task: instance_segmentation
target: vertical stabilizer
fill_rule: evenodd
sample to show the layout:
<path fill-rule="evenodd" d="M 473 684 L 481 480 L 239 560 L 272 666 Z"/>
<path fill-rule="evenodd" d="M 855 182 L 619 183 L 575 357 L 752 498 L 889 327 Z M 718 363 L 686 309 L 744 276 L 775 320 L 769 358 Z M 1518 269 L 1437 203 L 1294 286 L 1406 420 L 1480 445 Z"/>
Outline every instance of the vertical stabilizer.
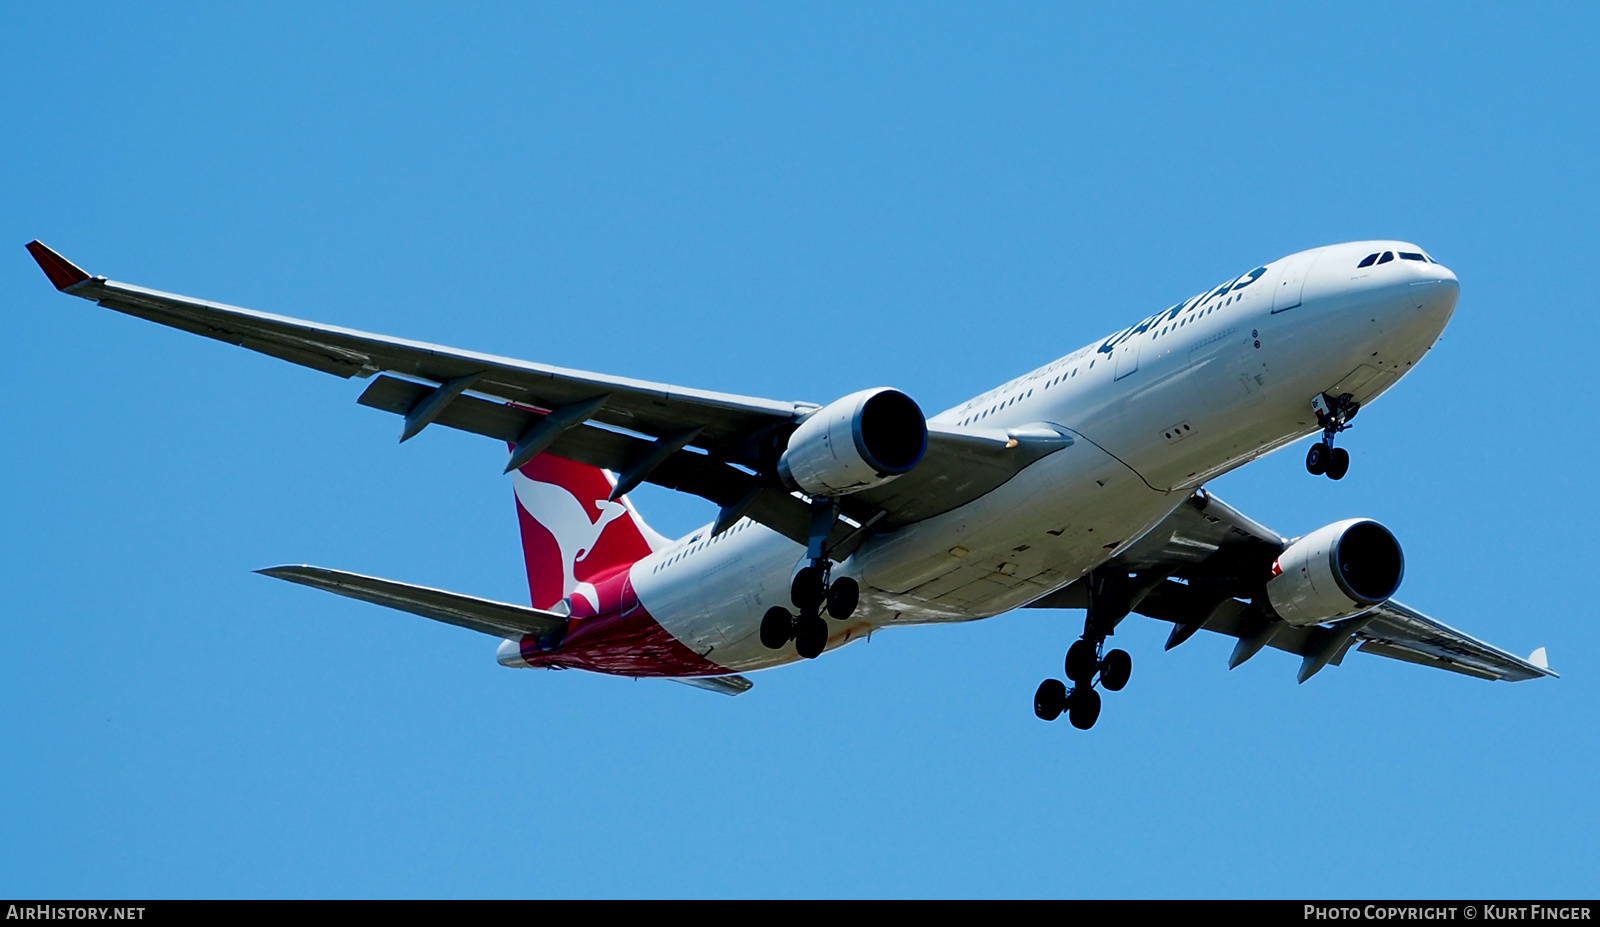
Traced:
<path fill-rule="evenodd" d="M 583 585 L 592 585 L 624 569 L 665 544 L 667 540 L 649 528 L 624 496 L 615 502 L 608 500 L 615 484 L 611 475 L 603 470 L 549 454 L 540 454 L 512 473 L 530 592 L 530 603 L 534 608 L 551 609 Z"/>

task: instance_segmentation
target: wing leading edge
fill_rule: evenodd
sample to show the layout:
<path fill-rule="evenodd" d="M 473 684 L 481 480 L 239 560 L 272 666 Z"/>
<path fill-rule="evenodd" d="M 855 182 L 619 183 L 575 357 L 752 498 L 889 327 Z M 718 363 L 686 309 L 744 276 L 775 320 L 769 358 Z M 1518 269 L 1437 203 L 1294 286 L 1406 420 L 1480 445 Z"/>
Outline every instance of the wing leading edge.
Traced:
<path fill-rule="evenodd" d="M 732 438 L 742 438 L 765 427 L 789 421 L 815 408 L 815 404 L 766 400 L 567 369 L 331 326 L 158 291 L 89 275 L 36 240 L 27 247 L 57 289 L 120 312 L 246 348 L 341 377 L 366 377 L 381 371 L 429 380 L 441 384 L 473 376 L 473 392 L 543 409 L 554 409 L 604 395 L 607 401 L 590 416 L 596 421 L 652 434 L 672 433 L 690 427 L 702 427 L 701 446 Z"/>
<path fill-rule="evenodd" d="M 820 406 L 713 392 L 562 368 L 362 332 L 158 291 L 90 275 L 36 240 L 26 246 L 56 289 L 114 310 L 346 378 L 379 375 L 357 401 L 405 417 L 401 441 L 433 423 L 503 440 L 514 447 L 508 470 L 543 450 L 616 472 L 625 487 L 647 482 L 704 497 L 720 507 L 719 530 L 746 516 L 806 545 L 811 527 L 810 505 L 778 484 L 773 466 L 790 429 Z M 891 530 L 956 508 L 1003 484 L 1034 461 L 1072 443 L 1070 436 L 1038 427 L 991 433 L 931 426 L 926 456 L 912 472 L 884 486 L 840 499 L 840 516 L 825 546 L 831 558 L 842 561 L 873 531 Z"/>

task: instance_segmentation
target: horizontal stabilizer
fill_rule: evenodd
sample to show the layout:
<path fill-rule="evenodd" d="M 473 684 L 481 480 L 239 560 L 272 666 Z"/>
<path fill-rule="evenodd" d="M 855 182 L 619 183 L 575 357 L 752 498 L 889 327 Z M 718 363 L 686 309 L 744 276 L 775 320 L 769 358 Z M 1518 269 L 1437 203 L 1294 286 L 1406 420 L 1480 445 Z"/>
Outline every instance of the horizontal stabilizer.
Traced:
<path fill-rule="evenodd" d="M 565 630 L 566 618 L 556 613 L 471 597 L 455 593 L 350 573 L 307 566 L 281 566 L 259 570 L 260 574 L 406 612 L 501 638 L 518 639 L 530 633 L 541 637 Z"/>
<path fill-rule="evenodd" d="M 731 696 L 735 696 L 747 691 L 754 685 L 749 679 L 741 675 L 729 675 L 716 677 L 668 677 L 672 681 L 714 692 Z"/>

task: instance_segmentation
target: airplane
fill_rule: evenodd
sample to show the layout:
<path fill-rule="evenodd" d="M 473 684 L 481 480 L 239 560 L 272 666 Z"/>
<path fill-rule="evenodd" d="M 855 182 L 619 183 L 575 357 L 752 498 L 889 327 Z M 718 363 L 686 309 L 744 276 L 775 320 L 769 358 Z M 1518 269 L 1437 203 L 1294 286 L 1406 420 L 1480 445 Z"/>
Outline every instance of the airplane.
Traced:
<path fill-rule="evenodd" d="M 1035 690 L 1034 714 L 1088 730 L 1101 714 L 1101 691 L 1121 691 L 1131 676 L 1131 655 L 1106 643 L 1130 613 L 1170 623 L 1169 651 L 1202 630 L 1236 638 L 1230 670 L 1268 647 L 1300 657 L 1300 683 L 1354 650 L 1495 681 L 1555 677 L 1542 646 L 1523 659 L 1395 601 L 1405 562 L 1396 536 L 1373 518 L 1349 517 L 1290 539 L 1252 519 L 1205 490 L 1206 481 L 1311 435 L 1306 470 L 1338 481 L 1351 464 L 1337 440 L 1360 411 L 1411 371 L 1440 337 L 1458 302 L 1458 277 L 1414 243 L 1378 240 L 1322 246 L 1255 267 L 930 418 L 909 395 L 887 386 L 858 391 L 823 405 L 740 396 L 587 372 L 354 331 L 92 277 L 36 240 L 26 246 L 57 290 L 125 313 L 346 378 L 373 378 L 357 403 L 402 417 L 401 443 L 434 424 L 504 441 L 530 588 L 526 607 L 311 565 L 268 567 L 261 574 L 500 637 L 498 664 L 669 679 L 734 696 L 752 687 L 743 673 L 811 659 L 888 627 L 986 619 L 1021 607 L 1084 609 L 1083 633 L 1064 653 L 1064 680 L 1047 679 Z M 674 541 L 651 530 L 627 497 L 644 482 L 691 494 L 718 507 L 712 522 Z"/>

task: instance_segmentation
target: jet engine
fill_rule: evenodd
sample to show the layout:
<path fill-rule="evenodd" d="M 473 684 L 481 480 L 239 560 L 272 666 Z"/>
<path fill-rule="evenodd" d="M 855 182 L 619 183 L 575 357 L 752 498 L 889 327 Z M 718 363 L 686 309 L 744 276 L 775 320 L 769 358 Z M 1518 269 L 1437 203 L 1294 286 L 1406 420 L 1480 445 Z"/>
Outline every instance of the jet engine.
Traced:
<path fill-rule="evenodd" d="M 1403 578 L 1404 564 L 1401 548 L 1392 533 L 1374 520 L 1358 518 L 1332 523 L 1297 540 L 1281 553 L 1273 567 L 1273 575 L 1266 585 L 1266 595 L 1273 611 L 1292 626 L 1303 627 L 1336 620 L 1366 611 L 1392 597 Z"/>
<path fill-rule="evenodd" d="M 785 485 L 813 496 L 840 496 L 880 485 L 912 469 L 922 458 L 927 446 L 927 421 L 917 404 L 907 395 L 891 388 L 875 388 L 848 395 L 813 413 L 792 433 L 776 467 Z"/>

